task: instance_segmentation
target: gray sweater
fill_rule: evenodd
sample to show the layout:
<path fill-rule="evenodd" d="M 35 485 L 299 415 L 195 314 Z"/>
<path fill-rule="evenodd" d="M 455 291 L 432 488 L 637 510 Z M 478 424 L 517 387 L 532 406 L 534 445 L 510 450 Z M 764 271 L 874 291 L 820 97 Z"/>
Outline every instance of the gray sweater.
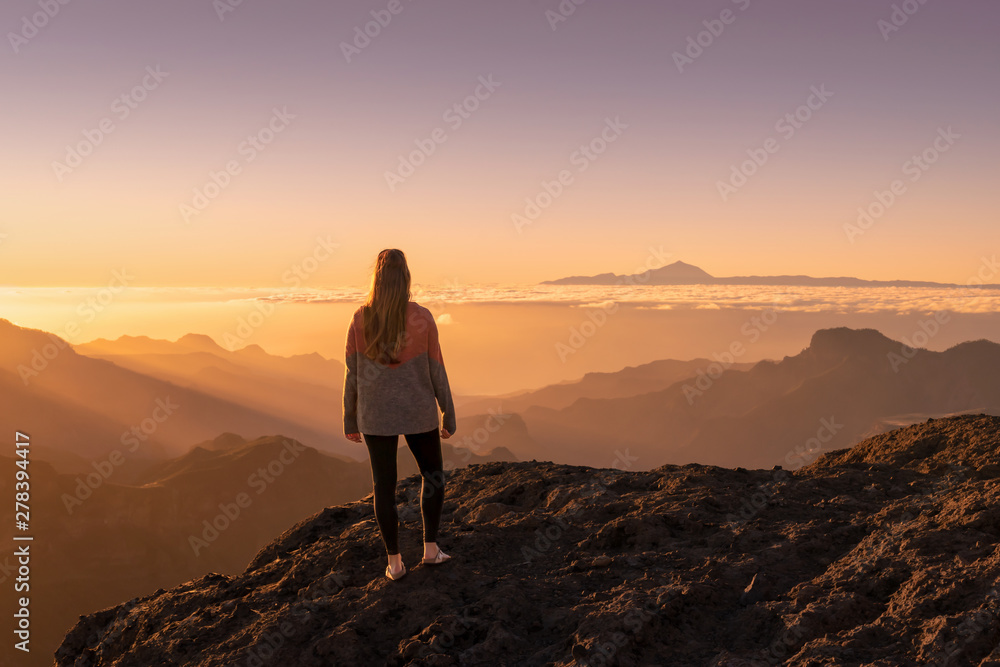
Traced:
<path fill-rule="evenodd" d="M 369 359 L 363 352 L 366 348 L 362 308 L 357 309 L 352 318 L 346 339 L 346 368 L 344 390 L 344 429 L 346 434 L 395 435 L 427 432 L 439 428 L 439 407 L 443 417 L 443 427 L 453 434 L 456 429 L 456 416 L 439 342 L 437 326 L 433 316 L 428 309 L 410 300 L 407 306 L 405 342 L 394 363 L 384 364 Z"/>

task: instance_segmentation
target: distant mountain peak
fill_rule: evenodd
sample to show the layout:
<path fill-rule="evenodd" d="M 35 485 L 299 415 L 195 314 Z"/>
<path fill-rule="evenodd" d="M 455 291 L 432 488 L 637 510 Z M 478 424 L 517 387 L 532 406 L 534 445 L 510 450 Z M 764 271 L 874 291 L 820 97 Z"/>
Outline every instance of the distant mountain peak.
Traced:
<path fill-rule="evenodd" d="M 687 284 L 710 283 L 716 280 L 713 276 L 696 266 L 681 261 L 677 261 L 667 265 L 638 274 L 626 275 L 620 275 L 608 272 L 590 276 L 573 276 L 556 280 L 544 281 L 540 284 L 603 284 L 607 285 L 620 284 Z"/>
<path fill-rule="evenodd" d="M 650 273 L 660 277 L 679 278 L 703 278 L 710 279 L 714 277 L 702 269 L 696 266 L 679 261 L 670 264 L 650 271 Z"/>
<path fill-rule="evenodd" d="M 157 340 L 145 335 L 139 335 L 135 336 L 131 335 L 122 335 L 115 339 L 96 339 L 92 342 L 117 342 L 121 343 L 130 342 L 155 342 Z"/>
<path fill-rule="evenodd" d="M 824 364 L 837 363 L 847 359 L 866 360 L 865 364 L 878 362 L 879 367 L 890 365 L 889 355 L 893 352 L 900 353 L 902 344 L 887 337 L 875 329 L 853 329 L 844 327 L 817 330 L 812 336 L 809 347 L 802 353 Z"/>
<path fill-rule="evenodd" d="M 201 443 L 200 446 L 206 449 L 213 450 L 229 450 L 246 444 L 246 439 L 235 433 L 227 432 L 219 435 L 212 440 Z"/>
<path fill-rule="evenodd" d="M 861 329 L 854 329 L 846 327 L 837 327 L 817 330 L 812 336 L 809 347 L 814 350 L 821 351 L 829 350 L 846 351 L 861 351 L 874 349 L 881 351 L 892 346 L 900 345 L 877 330 L 869 328 Z"/>
<path fill-rule="evenodd" d="M 179 345 L 201 351 L 216 352 L 223 351 L 223 348 L 216 343 L 210 336 L 203 334 L 190 333 L 184 335 L 175 342 Z"/>
<path fill-rule="evenodd" d="M 956 284 L 903 280 L 866 280 L 847 276 L 833 277 L 814 277 L 805 275 L 745 276 L 716 277 L 693 265 L 679 261 L 662 267 L 631 275 L 619 275 L 612 273 L 605 273 L 589 276 L 573 276 L 544 281 L 539 284 L 548 285 L 694 285 L 700 284 L 729 285 L 852 287 L 962 287 Z M 1000 284 L 975 286 L 984 289 L 1000 289 Z"/>

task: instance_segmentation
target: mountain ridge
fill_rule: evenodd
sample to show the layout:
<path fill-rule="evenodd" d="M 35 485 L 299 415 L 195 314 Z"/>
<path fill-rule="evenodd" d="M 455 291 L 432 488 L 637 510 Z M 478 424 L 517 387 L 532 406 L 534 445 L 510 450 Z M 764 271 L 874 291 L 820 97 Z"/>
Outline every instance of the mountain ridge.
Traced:
<path fill-rule="evenodd" d="M 176 375 L 147 373 L 137 364 L 122 365 L 104 357 L 89 356 L 55 334 L 16 325 L 0 318 L 0 384 L 10 387 L 10 410 L 0 414 L 0 425 L 13 431 L 20 424 L 35 423 L 35 434 L 40 444 L 35 455 L 58 458 L 68 452 L 97 459 L 128 443 L 141 426 L 142 453 L 161 457 L 223 432 L 238 429 L 254 434 L 281 433 L 315 447 L 345 456 L 353 448 L 333 436 L 343 432 L 337 412 L 344 365 L 332 361 L 324 362 L 337 379 L 329 383 L 325 405 L 327 416 L 324 423 L 302 419 L 293 413 L 273 415 L 243 401 L 233 392 L 224 394 L 205 384 L 195 387 Z M 288 383 L 280 386 L 262 369 L 256 373 L 257 393 L 279 393 Z M 247 388 L 254 369 L 247 369 L 243 376 L 222 377 L 231 383 Z M 276 361 L 292 373 L 300 364 L 293 357 Z M 194 352 L 170 356 L 174 359 L 191 359 L 208 353 Z M 311 388 L 298 382 L 299 395 L 310 394 Z M 317 390 L 313 402 L 318 405 L 323 397 Z M 123 355 L 122 361 L 139 358 L 134 355 Z M 65 405 L 66 409 L 54 410 L 52 406 Z M 276 359 L 268 356 L 268 365 Z"/>
<path fill-rule="evenodd" d="M 695 266 L 678 261 L 671 264 L 641 273 L 619 275 L 612 273 L 604 273 L 591 276 L 572 276 L 553 280 L 541 281 L 542 285 L 745 285 L 791 286 L 887 287 L 924 287 L 941 288 L 972 287 L 982 289 L 1000 289 L 1000 284 L 972 285 L 906 280 L 868 280 L 852 277 L 816 277 L 801 275 L 716 277 Z"/>
<path fill-rule="evenodd" d="M 993 378 L 1000 373 L 1000 344 L 987 341 L 971 346 L 960 344 L 941 352 L 909 348 L 873 329 L 859 330 L 842 327 L 815 331 L 807 348 L 783 359 L 762 361 L 747 370 L 705 367 L 696 379 L 682 380 L 663 390 L 628 397 L 580 399 L 564 408 L 529 407 L 520 413 L 535 441 L 544 444 L 543 456 L 586 465 L 608 465 L 617 451 L 628 452 L 647 470 L 663 463 L 696 463 L 756 467 L 787 464 L 822 427 L 822 420 L 832 418 L 840 427 L 821 443 L 824 449 L 849 446 L 866 436 L 882 418 L 909 413 L 954 413 L 983 408 L 1000 412 L 1000 386 Z M 513 448 L 514 454 L 524 461 L 531 453 Z"/>
<path fill-rule="evenodd" d="M 68 667 L 83 658 L 92 666 L 222 666 L 263 659 L 309 667 L 331 664 L 535 666 L 672 664 L 729 667 L 779 663 L 792 665 L 921 664 L 994 665 L 1000 660 L 993 638 L 1000 629 L 1000 535 L 996 521 L 1000 499 L 1000 416 L 970 415 L 912 425 L 849 449 L 825 453 L 813 464 L 793 470 L 748 470 L 690 464 L 637 472 L 539 462 L 489 463 L 450 472 L 441 542 L 453 561 L 435 568 L 412 566 L 419 544 L 419 516 L 402 520 L 401 545 L 412 572 L 396 583 L 383 578 L 384 558 L 368 499 L 322 510 L 284 531 L 260 551 L 239 576 L 212 574 L 81 617 L 55 654 L 55 667 Z M 418 476 L 400 482 L 401 497 L 418 490 Z"/>
<path fill-rule="evenodd" d="M 0 664 L 51 666 L 51 656 L 66 630 L 81 614 L 165 586 L 174 586 L 209 572 L 237 573 L 278 532 L 325 507 L 364 498 L 373 489 L 369 462 L 339 459 L 289 438 L 271 435 L 249 440 L 231 432 L 193 446 L 181 456 L 128 472 L 106 460 L 88 468 L 89 474 L 62 474 L 44 460 L 31 460 L 31 500 L 33 541 L 45 548 L 32 551 L 32 566 L 40 573 L 31 590 L 32 619 L 45 619 L 33 625 L 31 655 L 12 658 L 10 644 L 0 649 Z M 514 460 L 512 453 L 499 447 L 469 449 L 442 442 L 443 462 L 448 469 L 483 461 Z M 0 568 L 17 564 L 13 537 L 14 503 L 0 511 L 6 530 L 0 530 Z M 406 451 L 398 453 L 398 474 L 405 476 L 418 472 L 412 456 Z M 419 511 L 420 489 L 400 511 L 404 517 Z M 0 464 L 14 470 L 14 459 L 0 454 Z M 13 632 L 11 614 L 0 625 L 4 632 Z"/>

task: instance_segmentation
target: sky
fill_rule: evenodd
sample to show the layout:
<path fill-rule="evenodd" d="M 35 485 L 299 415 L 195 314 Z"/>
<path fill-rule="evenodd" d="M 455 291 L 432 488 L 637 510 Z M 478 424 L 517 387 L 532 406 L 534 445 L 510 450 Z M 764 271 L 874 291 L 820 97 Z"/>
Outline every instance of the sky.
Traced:
<path fill-rule="evenodd" d="M 0 284 L 10 286 L 105 286 L 124 270 L 140 287 L 335 287 L 365 285 L 377 251 L 396 246 L 407 252 L 415 282 L 426 284 L 532 283 L 568 275 L 632 272 L 647 265 L 651 247 L 717 275 L 809 274 L 964 283 L 1000 245 L 994 200 L 1000 93 L 999 5 L 991 0 L 694 1 L 462 1 L 174 0 L 170 2 L 9 0 L 0 7 L 0 77 L 4 91 L 0 132 Z"/>

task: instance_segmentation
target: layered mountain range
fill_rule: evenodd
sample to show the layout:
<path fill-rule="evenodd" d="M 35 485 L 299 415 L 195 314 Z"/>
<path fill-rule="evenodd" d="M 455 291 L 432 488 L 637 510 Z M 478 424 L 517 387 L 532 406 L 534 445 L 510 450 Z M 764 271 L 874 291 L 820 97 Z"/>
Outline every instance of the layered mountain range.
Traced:
<path fill-rule="evenodd" d="M 698 267 L 679 261 L 643 273 L 618 275 L 613 273 L 604 273 L 591 276 L 574 276 L 541 282 L 550 285 L 744 285 L 789 286 L 857 287 L 969 287 L 967 285 L 905 280 L 867 280 L 851 277 L 816 277 L 801 275 L 715 277 Z M 1000 285 L 993 284 L 975 286 L 990 289 L 998 289 Z"/>
<path fill-rule="evenodd" d="M 56 666 L 172 667 L 283 664 L 305 667 L 335 664 L 479 666 L 661 665 L 731 667 L 755 665 L 1000 665 L 1000 417 L 967 415 L 925 422 L 875 436 L 848 450 L 829 451 L 799 470 L 666 465 L 647 471 L 600 469 L 537 461 L 475 465 L 450 472 L 441 544 L 453 557 L 445 566 L 416 566 L 420 548 L 419 517 L 411 512 L 402 520 L 401 551 L 411 570 L 402 580 L 390 582 L 369 501 L 328 506 L 284 531 L 258 552 L 240 574 L 215 573 L 131 599 L 79 619 L 56 652 Z M 417 475 L 399 486 L 399 500 L 405 503 L 418 487 Z"/>
<path fill-rule="evenodd" d="M 221 347 L 208 336 L 191 334 L 174 341 L 128 336 L 111 341 L 102 339 L 75 346 L 51 333 L 18 326 L 0 318 L 0 386 L 7 408 L 0 412 L 0 427 L 8 432 L 31 428 L 36 458 L 52 463 L 62 472 L 89 472 L 94 461 L 119 450 L 127 461 L 121 469 L 140 469 L 152 462 L 184 454 L 195 442 L 213 439 L 223 432 L 237 432 L 253 438 L 274 434 L 292 438 L 329 455 L 349 460 L 366 459 L 367 450 L 344 439 L 342 413 L 343 363 L 314 353 L 284 357 L 270 354 L 254 344 L 232 352 Z M 523 445 L 530 440 L 519 417 L 505 418 L 503 430 L 490 423 L 488 446 L 480 439 L 464 443 L 483 450 L 507 446 L 515 439 Z M 457 431 L 471 435 L 492 417 L 485 409 L 483 414 L 462 412 Z"/>
<path fill-rule="evenodd" d="M 520 412 L 539 448 L 529 452 L 514 446 L 511 450 L 521 459 L 565 460 L 566 452 L 572 452 L 571 462 L 610 467 L 615 460 L 628 460 L 633 469 L 647 469 L 667 463 L 698 463 L 731 466 L 760 467 L 804 465 L 823 452 L 846 446 L 887 428 L 936 416 L 969 411 L 1000 413 L 1000 345 L 984 340 L 967 342 L 941 352 L 912 348 L 870 329 L 858 330 L 840 328 L 817 331 L 803 351 L 776 361 L 761 361 L 748 370 L 737 370 L 717 361 L 698 369 L 696 375 L 659 391 L 621 398 L 583 398 L 563 408 L 532 406 Z"/>
<path fill-rule="evenodd" d="M 227 433 L 199 444 L 177 457 L 158 461 L 140 469 L 119 467 L 110 459 L 97 459 L 88 473 L 60 473 L 45 461 L 31 461 L 31 532 L 33 539 L 31 606 L 34 623 L 32 656 L 11 657 L 9 642 L 0 651 L 0 664 L 51 666 L 51 652 L 77 616 L 164 587 L 174 586 L 212 571 L 233 574 L 241 572 L 255 553 L 285 528 L 325 507 L 354 501 L 370 494 L 372 486 L 369 462 L 335 458 L 287 437 L 271 436 L 248 440 L 234 433 Z M 443 443 L 444 464 L 448 469 L 472 463 L 514 459 L 504 448 L 473 451 Z M 17 568 L 16 543 L 11 540 L 15 506 L 9 502 L 0 512 L 0 572 L 13 573 Z M 405 477 L 418 471 L 405 447 L 398 457 L 400 474 Z M 13 617 L 6 614 L 0 627 L 12 637 Z M 0 468 L 15 471 L 13 458 L 0 455 Z M 409 511 L 419 506 L 419 493 L 410 499 Z M 0 487 L 10 489 L 6 477 Z"/>
<path fill-rule="evenodd" d="M 215 572 L 234 577 L 277 532 L 315 511 L 358 501 L 372 489 L 365 448 L 343 440 L 340 416 L 343 365 L 316 354 L 280 358 L 253 346 L 229 352 L 206 336 L 190 335 L 173 342 L 132 336 L 72 346 L 54 335 L 0 321 L 0 378 L 6 402 L 0 421 L 9 432 L 31 428 L 33 507 L 37 517 L 39 578 L 34 603 L 39 615 L 51 621 L 36 627 L 37 657 L 54 648 L 75 616 Z M 580 465 L 611 471 L 600 475 L 659 470 L 666 464 L 797 470 L 828 453 L 890 429 L 958 413 L 1000 414 L 1000 345 L 984 340 L 967 342 L 941 352 L 915 349 L 872 330 L 817 330 L 807 348 L 782 359 L 748 364 L 713 358 L 659 361 L 505 396 L 455 396 L 460 417 L 457 434 L 443 445 L 448 469 L 481 462 L 546 461 L 543 476 Z M 485 521 L 511 503 L 480 496 L 463 511 Z M 410 506 L 402 513 L 412 525 L 417 516 L 417 492 L 412 480 L 401 488 Z M 520 464 L 496 470 L 533 488 Z M 0 571 L 12 572 L 13 548 L 0 551 Z M 415 472 L 409 455 L 400 456 L 402 474 Z M 11 507 L 3 525 L 13 526 Z"/>

